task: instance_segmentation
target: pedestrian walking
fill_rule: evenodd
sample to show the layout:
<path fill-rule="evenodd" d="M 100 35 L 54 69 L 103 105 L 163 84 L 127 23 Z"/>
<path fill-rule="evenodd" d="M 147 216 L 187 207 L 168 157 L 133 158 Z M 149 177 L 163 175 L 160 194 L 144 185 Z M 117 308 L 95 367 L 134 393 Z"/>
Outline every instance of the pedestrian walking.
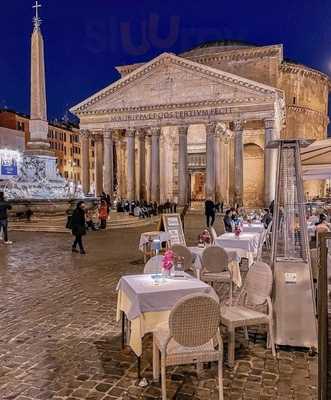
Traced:
<path fill-rule="evenodd" d="M 215 205 L 212 199 L 210 198 L 208 198 L 205 202 L 205 212 L 207 227 L 213 226 L 213 225 L 215 221 Z"/>
<path fill-rule="evenodd" d="M 80 254 L 86 254 L 85 250 L 84 249 L 82 239 L 86 232 L 85 209 L 85 205 L 84 201 L 79 201 L 74 211 L 73 212 L 70 223 L 71 225 L 72 233 L 75 237 L 75 239 L 72 246 L 72 252 L 78 252 L 77 248 L 77 244 L 80 250 Z"/>
<path fill-rule="evenodd" d="M 12 209 L 10 208 L 12 208 L 10 204 L 5 200 L 4 193 L 0 191 L 0 233 L 2 230 L 3 234 L 3 239 L 5 244 L 8 245 L 12 244 L 12 242 L 8 240 L 8 216 L 7 211 Z"/>
<path fill-rule="evenodd" d="M 100 230 L 101 229 L 105 229 L 106 227 L 107 220 L 108 216 L 108 210 L 106 201 L 102 200 L 101 199 L 101 204 L 99 208 Z"/>

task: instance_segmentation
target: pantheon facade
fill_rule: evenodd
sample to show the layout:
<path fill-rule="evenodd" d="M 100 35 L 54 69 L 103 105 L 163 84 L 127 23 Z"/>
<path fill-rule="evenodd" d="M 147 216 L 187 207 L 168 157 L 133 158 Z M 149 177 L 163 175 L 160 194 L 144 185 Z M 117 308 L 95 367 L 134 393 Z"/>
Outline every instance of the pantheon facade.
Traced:
<path fill-rule="evenodd" d="M 119 198 L 144 200 L 162 203 L 168 200 L 183 204 L 190 200 L 200 201 L 209 198 L 229 204 L 239 203 L 248 206 L 261 206 L 269 204 L 274 197 L 277 153 L 267 147 L 269 141 L 280 138 L 299 138 L 322 139 L 327 136 L 328 112 L 329 78 L 321 72 L 284 59 L 282 45 L 254 46 L 239 42 L 224 41 L 206 43 L 183 54 L 163 53 L 148 62 L 116 67 L 122 78 L 70 109 L 80 120 L 83 191 L 89 193 L 93 179 L 93 189 L 97 195 L 103 191 Z M 322 193 L 323 185 L 322 181 L 314 181 L 305 186 L 310 195 Z M 89 152 L 92 141 L 94 148 L 94 165 L 91 171 Z"/>

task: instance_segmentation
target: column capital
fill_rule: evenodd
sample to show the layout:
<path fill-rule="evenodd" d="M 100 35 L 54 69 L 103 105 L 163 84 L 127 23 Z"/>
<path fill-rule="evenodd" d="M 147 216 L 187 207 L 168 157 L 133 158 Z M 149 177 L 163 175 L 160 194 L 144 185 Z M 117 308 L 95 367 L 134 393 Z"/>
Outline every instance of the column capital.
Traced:
<path fill-rule="evenodd" d="M 161 135 L 161 128 L 159 127 L 151 127 L 150 130 L 151 136 L 156 136 L 156 137 Z"/>
<path fill-rule="evenodd" d="M 238 119 L 240 120 L 234 120 L 233 123 L 234 131 L 237 132 L 243 131 L 243 126 L 245 121 Z"/>
<path fill-rule="evenodd" d="M 87 129 L 81 129 L 79 133 L 80 137 L 83 139 L 89 139 L 91 136 L 91 131 Z"/>
<path fill-rule="evenodd" d="M 145 141 L 146 135 L 147 137 L 145 129 L 140 129 L 138 130 L 137 131 L 137 135 L 139 140 L 141 141 Z"/>
<path fill-rule="evenodd" d="M 103 134 L 100 132 L 96 132 L 92 134 L 91 137 L 95 142 L 101 142 L 103 139 Z"/>
<path fill-rule="evenodd" d="M 264 124 L 266 129 L 270 129 L 274 128 L 275 124 L 275 119 L 273 118 L 267 118 L 265 119 L 264 120 Z"/>
<path fill-rule="evenodd" d="M 215 135 L 217 138 L 221 138 L 225 135 L 227 130 L 227 126 L 226 123 L 222 122 L 218 122 L 220 123 L 217 123 L 215 131 Z"/>
<path fill-rule="evenodd" d="M 105 128 L 107 129 L 104 129 L 103 134 L 104 138 L 107 139 L 112 139 L 113 131 L 113 130 L 109 128 Z"/>
<path fill-rule="evenodd" d="M 215 135 L 216 132 L 217 122 L 209 122 L 205 124 L 206 130 L 206 134 L 209 135 Z"/>
<path fill-rule="evenodd" d="M 128 128 L 127 130 L 126 128 L 125 135 L 127 137 L 135 137 L 136 131 L 136 129 L 134 128 Z"/>

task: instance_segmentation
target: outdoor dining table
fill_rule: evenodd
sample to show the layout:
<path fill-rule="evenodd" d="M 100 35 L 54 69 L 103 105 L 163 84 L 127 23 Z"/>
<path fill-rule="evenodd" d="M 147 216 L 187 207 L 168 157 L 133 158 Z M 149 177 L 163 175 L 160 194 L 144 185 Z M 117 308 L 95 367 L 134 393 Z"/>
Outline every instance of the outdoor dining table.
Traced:
<path fill-rule="evenodd" d="M 238 287 L 242 287 L 242 281 L 239 263 L 241 258 L 238 255 L 236 249 L 224 249 L 228 256 L 229 263 L 228 267 L 232 273 L 232 280 L 234 284 Z M 201 269 L 202 271 L 202 255 L 205 247 L 188 247 L 194 257 L 194 265 L 198 279 L 200 279 Z"/>
<path fill-rule="evenodd" d="M 215 244 L 223 248 L 230 249 L 235 249 L 238 255 L 242 258 L 247 258 L 250 266 L 254 261 L 254 257 L 257 253 L 260 239 L 260 233 L 248 233 L 242 232 L 238 237 L 233 233 L 228 232 L 221 235 L 215 239 Z"/>
<path fill-rule="evenodd" d="M 170 277 L 166 278 L 148 274 L 123 276 L 120 280 L 117 287 L 118 294 L 117 311 L 116 318 L 118 322 L 122 319 L 122 345 L 124 346 L 125 317 L 130 321 L 130 331 L 128 343 L 131 348 L 138 357 L 138 376 L 140 376 L 140 358 L 142 354 L 142 340 L 145 334 L 152 332 L 159 324 L 167 321 L 171 310 L 178 300 L 189 294 L 198 293 L 210 294 L 215 300 L 219 301 L 217 294 L 211 286 L 183 272 L 183 277 Z"/>
<path fill-rule="evenodd" d="M 262 234 L 265 229 L 264 226 L 264 224 L 260 223 L 244 223 L 243 226 L 243 232 L 246 233 L 257 233 Z"/>

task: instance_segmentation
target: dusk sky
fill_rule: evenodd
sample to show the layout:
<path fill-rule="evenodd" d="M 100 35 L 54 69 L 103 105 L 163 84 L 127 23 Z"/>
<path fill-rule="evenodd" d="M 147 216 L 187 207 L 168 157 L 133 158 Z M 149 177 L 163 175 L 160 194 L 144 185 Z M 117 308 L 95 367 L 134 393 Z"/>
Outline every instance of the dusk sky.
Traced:
<path fill-rule="evenodd" d="M 161 1 L 141 0 L 40 0 L 42 4 L 41 15 L 45 46 L 48 111 L 49 118 L 62 117 L 67 109 L 119 78 L 114 66 L 145 61 L 165 51 L 179 53 L 206 41 L 228 39 L 240 40 L 262 45 L 283 44 L 286 57 L 320 70 L 330 75 L 331 71 L 331 9 L 329 0 L 317 0 L 237 1 L 165 0 Z M 0 108 L 6 107 L 29 114 L 30 57 L 30 37 L 32 29 L 33 0 L 12 0 L 2 3 L 0 31 Z"/>

